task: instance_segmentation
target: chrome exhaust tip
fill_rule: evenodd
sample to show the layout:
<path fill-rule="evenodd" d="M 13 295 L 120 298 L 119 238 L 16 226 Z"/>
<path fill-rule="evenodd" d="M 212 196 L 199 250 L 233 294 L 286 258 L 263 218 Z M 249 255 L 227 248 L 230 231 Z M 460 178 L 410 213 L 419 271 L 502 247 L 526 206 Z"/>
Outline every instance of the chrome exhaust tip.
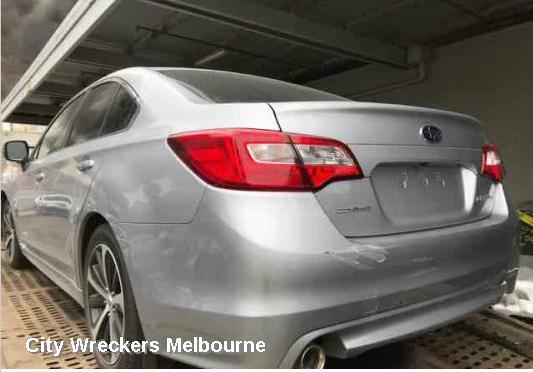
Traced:
<path fill-rule="evenodd" d="M 326 355 L 323 347 L 317 344 L 309 344 L 303 351 L 299 357 L 297 367 L 300 369 L 323 369 L 325 365 L 326 359 Z"/>

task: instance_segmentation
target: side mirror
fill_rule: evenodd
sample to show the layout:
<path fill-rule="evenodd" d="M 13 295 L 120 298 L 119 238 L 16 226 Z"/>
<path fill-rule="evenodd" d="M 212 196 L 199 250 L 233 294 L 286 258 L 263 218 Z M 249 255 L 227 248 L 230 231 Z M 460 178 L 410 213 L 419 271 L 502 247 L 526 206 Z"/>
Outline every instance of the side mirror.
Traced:
<path fill-rule="evenodd" d="M 6 160 L 22 163 L 26 162 L 28 158 L 29 152 L 29 147 L 26 141 L 18 140 L 9 141 L 4 144 L 4 155 Z"/>

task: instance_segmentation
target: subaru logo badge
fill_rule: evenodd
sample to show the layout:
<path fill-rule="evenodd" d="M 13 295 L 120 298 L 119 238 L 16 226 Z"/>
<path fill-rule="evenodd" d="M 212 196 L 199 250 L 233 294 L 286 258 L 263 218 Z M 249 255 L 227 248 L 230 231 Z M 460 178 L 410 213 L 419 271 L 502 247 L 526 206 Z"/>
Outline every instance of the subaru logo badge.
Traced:
<path fill-rule="evenodd" d="M 442 132 L 437 126 L 433 125 L 423 125 L 420 130 L 420 134 L 425 141 L 432 143 L 437 143 L 441 141 L 443 136 Z"/>

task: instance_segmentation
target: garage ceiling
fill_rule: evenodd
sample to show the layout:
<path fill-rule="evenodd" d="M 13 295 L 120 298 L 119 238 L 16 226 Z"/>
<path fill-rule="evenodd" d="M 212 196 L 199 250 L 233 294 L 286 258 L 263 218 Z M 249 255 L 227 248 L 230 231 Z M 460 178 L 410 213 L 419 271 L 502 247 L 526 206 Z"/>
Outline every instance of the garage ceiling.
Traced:
<path fill-rule="evenodd" d="M 167 66 L 209 68 L 256 74 L 303 84 L 327 76 L 373 63 L 385 64 L 400 69 L 410 69 L 409 56 L 411 46 L 419 44 L 434 48 L 479 34 L 533 20 L 533 0 L 244 0 L 122 0 L 80 0 L 75 6 L 25 74 L 2 103 L 2 119 L 6 121 L 46 125 L 65 102 L 83 87 L 117 69 L 132 66 Z"/>

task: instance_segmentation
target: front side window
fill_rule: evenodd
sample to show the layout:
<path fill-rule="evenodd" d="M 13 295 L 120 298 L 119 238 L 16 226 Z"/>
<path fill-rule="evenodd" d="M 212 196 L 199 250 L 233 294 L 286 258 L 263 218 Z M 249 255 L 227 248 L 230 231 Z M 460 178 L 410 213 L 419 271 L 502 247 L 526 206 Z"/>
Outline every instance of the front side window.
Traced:
<path fill-rule="evenodd" d="M 107 135 L 124 129 L 128 126 L 129 122 L 136 110 L 136 105 L 135 101 L 125 88 L 119 86 L 118 91 L 107 114 L 102 128 L 101 135 Z"/>
<path fill-rule="evenodd" d="M 46 131 L 36 152 L 36 158 L 42 158 L 48 154 L 53 152 L 63 147 L 64 146 L 71 120 L 77 109 L 81 101 L 81 97 L 78 97 L 75 101 L 71 102 L 55 119 L 50 125 L 50 128 Z"/>
<path fill-rule="evenodd" d="M 79 144 L 98 136 L 107 111 L 118 89 L 118 83 L 110 82 L 99 85 L 92 89 L 88 94 L 74 121 L 70 136 L 67 143 L 67 146 Z"/>

